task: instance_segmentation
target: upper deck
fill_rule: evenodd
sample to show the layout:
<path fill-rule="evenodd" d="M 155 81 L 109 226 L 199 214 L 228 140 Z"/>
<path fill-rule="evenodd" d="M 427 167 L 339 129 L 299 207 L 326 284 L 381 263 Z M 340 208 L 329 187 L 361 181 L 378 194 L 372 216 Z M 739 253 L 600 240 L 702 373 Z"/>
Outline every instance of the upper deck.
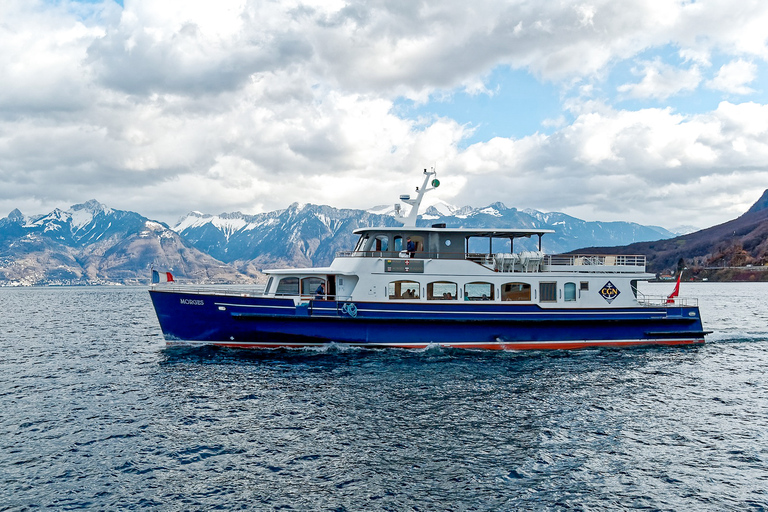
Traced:
<path fill-rule="evenodd" d="M 465 260 L 475 263 L 495 272 L 566 272 L 589 273 L 645 273 L 646 260 L 644 255 L 548 255 L 542 252 L 542 236 L 555 231 L 548 229 L 483 229 L 431 227 L 410 227 L 397 227 L 360 228 L 353 232 L 360 237 L 353 251 L 339 252 L 338 257 L 353 257 L 418 260 Z M 537 237 L 536 250 L 517 250 L 515 241 L 520 239 Z"/>

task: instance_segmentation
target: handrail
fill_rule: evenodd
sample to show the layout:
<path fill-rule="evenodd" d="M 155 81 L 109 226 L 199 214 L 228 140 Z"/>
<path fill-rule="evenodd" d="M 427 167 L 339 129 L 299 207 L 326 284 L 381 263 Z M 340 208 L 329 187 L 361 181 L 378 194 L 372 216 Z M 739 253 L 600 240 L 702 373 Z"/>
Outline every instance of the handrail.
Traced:
<path fill-rule="evenodd" d="M 546 264 L 551 265 L 558 265 L 583 266 L 592 265 L 615 266 L 640 266 L 645 267 L 646 263 L 646 259 L 645 255 L 582 255 L 551 255 L 546 257 Z"/>
<path fill-rule="evenodd" d="M 255 285 L 253 289 L 248 289 L 241 285 L 235 285 L 241 288 L 231 288 L 227 289 L 221 288 L 216 288 L 204 285 L 188 284 L 177 283 L 172 283 L 150 284 L 150 290 L 161 291 L 190 293 L 191 294 L 203 294 L 227 296 L 231 296 L 254 297 L 263 295 L 264 285 Z"/>
<path fill-rule="evenodd" d="M 638 294 L 642 296 L 637 299 L 638 303 L 642 306 L 651 307 L 671 307 L 694 306 L 698 306 L 698 298 L 678 297 L 669 298 L 668 296 L 655 296 L 645 295 L 638 291 Z"/>
<path fill-rule="evenodd" d="M 586 254 L 564 255 L 547 255 L 538 251 L 524 251 L 517 253 L 486 253 L 428 252 L 418 251 L 414 252 L 400 251 L 346 251 L 337 253 L 337 257 L 351 257 L 401 259 L 465 260 L 477 263 L 497 272 L 526 272 L 547 271 L 552 267 L 559 267 L 568 266 L 575 267 L 582 272 L 589 272 L 600 271 L 599 267 L 625 268 L 629 270 L 645 269 L 647 258 L 643 255 L 590 255 Z"/>

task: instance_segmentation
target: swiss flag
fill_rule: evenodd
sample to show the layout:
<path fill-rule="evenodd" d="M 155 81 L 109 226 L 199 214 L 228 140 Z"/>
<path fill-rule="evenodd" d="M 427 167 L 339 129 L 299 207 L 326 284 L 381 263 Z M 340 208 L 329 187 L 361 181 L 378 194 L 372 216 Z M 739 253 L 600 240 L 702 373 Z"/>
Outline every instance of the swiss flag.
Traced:
<path fill-rule="evenodd" d="M 666 301 L 667 304 L 673 304 L 675 301 L 675 297 L 677 297 L 679 293 L 680 283 L 682 274 L 682 270 L 680 272 L 677 279 L 676 285 L 673 291 L 668 297 Z"/>

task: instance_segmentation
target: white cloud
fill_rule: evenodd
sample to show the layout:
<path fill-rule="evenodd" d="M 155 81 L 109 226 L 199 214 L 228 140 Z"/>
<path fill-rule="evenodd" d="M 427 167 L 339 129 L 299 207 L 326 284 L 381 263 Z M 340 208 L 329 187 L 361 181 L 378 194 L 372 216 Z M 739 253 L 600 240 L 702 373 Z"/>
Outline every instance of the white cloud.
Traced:
<path fill-rule="evenodd" d="M 702 78 L 698 65 L 694 65 L 687 69 L 681 69 L 664 63 L 658 58 L 654 60 L 642 62 L 641 67 L 632 69 L 633 74 L 644 77 L 639 83 L 631 84 L 624 84 L 618 87 L 619 92 L 625 93 L 634 98 L 651 98 L 664 99 L 682 92 L 694 91 L 698 86 Z"/>
<path fill-rule="evenodd" d="M 219 2 L 126 0 L 124 10 L 109 0 L 100 4 L 52 3 L 39 0 L 5 0 L 0 6 L 0 215 L 18 206 L 36 213 L 94 198 L 116 208 L 129 209 L 170 222 L 191 209 L 215 212 L 282 208 L 296 200 L 359 208 L 392 201 L 422 168 L 437 164 L 445 185 L 440 191 L 478 205 L 498 199 L 512 205 L 589 212 L 592 218 L 642 218 L 661 225 L 674 214 L 663 198 L 680 193 L 678 205 L 712 220 L 731 213 L 722 207 L 708 213 L 695 198 L 721 175 L 736 183 L 758 183 L 765 177 L 765 106 L 755 102 L 724 103 L 707 115 L 687 117 L 666 108 L 626 111 L 613 109 L 595 87 L 615 63 L 644 56 L 639 83 L 624 85 L 626 95 L 662 99 L 695 89 L 712 54 L 738 55 L 708 85 L 738 95 L 755 81 L 766 57 L 767 4 L 757 2 L 734 8 L 730 1 L 676 3 L 662 0 L 522 2 L 444 0 L 439 2 L 223 0 Z M 524 69 L 544 81 L 558 81 L 588 94 L 594 101 L 569 99 L 563 107 L 574 121 L 555 115 L 545 125 L 559 130 L 550 135 L 533 134 L 519 139 L 496 138 L 464 148 L 469 130 L 450 118 L 400 119 L 392 109 L 398 97 L 426 98 L 438 91 L 462 90 L 494 97 L 485 85 L 489 72 L 500 65 Z M 674 46 L 691 65 L 682 71 L 663 64 L 649 50 Z M 670 224 L 701 223 L 675 218 Z M 744 196 L 729 191 L 724 198 Z"/>
<path fill-rule="evenodd" d="M 752 82 L 756 79 L 757 66 L 754 63 L 740 59 L 738 59 L 722 66 L 718 71 L 715 77 L 706 84 L 709 88 L 722 91 L 729 93 L 744 95 L 755 91 L 746 85 Z"/>
<path fill-rule="evenodd" d="M 665 109 L 649 109 L 638 111 L 605 110 L 579 115 L 573 124 L 550 136 L 537 135 L 520 139 L 496 139 L 471 146 L 458 157 L 459 170 L 475 175 L 456 199 L 466 204 L 483 204 L 486 197 L 512 205 L 580 214 L 589 219 L 621 219 L 670 226 L 680 222 L 701 225 L 711 225 L 738 216 L 746 210 L 742 202 L 727 203 L 727 197 L 734 192 L 724 184 L 733 182 L 756 191 L 755 201 L 768 184 L 768 168 L 764 163 L 768 157 L 768 106 L 753 104 L 733 104 L 724 102 L 710 114 L 686 117 Z M 713 184 L 722 181 L 725 192 L 717 191 L 718 202 L 710 202 Z"/>

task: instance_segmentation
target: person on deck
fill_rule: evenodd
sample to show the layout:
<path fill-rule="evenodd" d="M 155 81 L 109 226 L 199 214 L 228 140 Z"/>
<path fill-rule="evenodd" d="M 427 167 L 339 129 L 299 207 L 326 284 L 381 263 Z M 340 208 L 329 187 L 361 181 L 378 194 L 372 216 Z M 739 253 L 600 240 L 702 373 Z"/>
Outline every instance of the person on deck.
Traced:
<path fill-rule="evenodd" d="M 325 283 L 321 282 L 315 292 L 315 300 L 325 300 Z"/>
<path fill-rule="evenodd" d="M 412 241 L 410 237 L 408 237 L 407 240 L 406 249 L 409 254 L 410 257 L 414 257 L 415 252 L 416 250 L 416 246 L 414 242 Z"/>

